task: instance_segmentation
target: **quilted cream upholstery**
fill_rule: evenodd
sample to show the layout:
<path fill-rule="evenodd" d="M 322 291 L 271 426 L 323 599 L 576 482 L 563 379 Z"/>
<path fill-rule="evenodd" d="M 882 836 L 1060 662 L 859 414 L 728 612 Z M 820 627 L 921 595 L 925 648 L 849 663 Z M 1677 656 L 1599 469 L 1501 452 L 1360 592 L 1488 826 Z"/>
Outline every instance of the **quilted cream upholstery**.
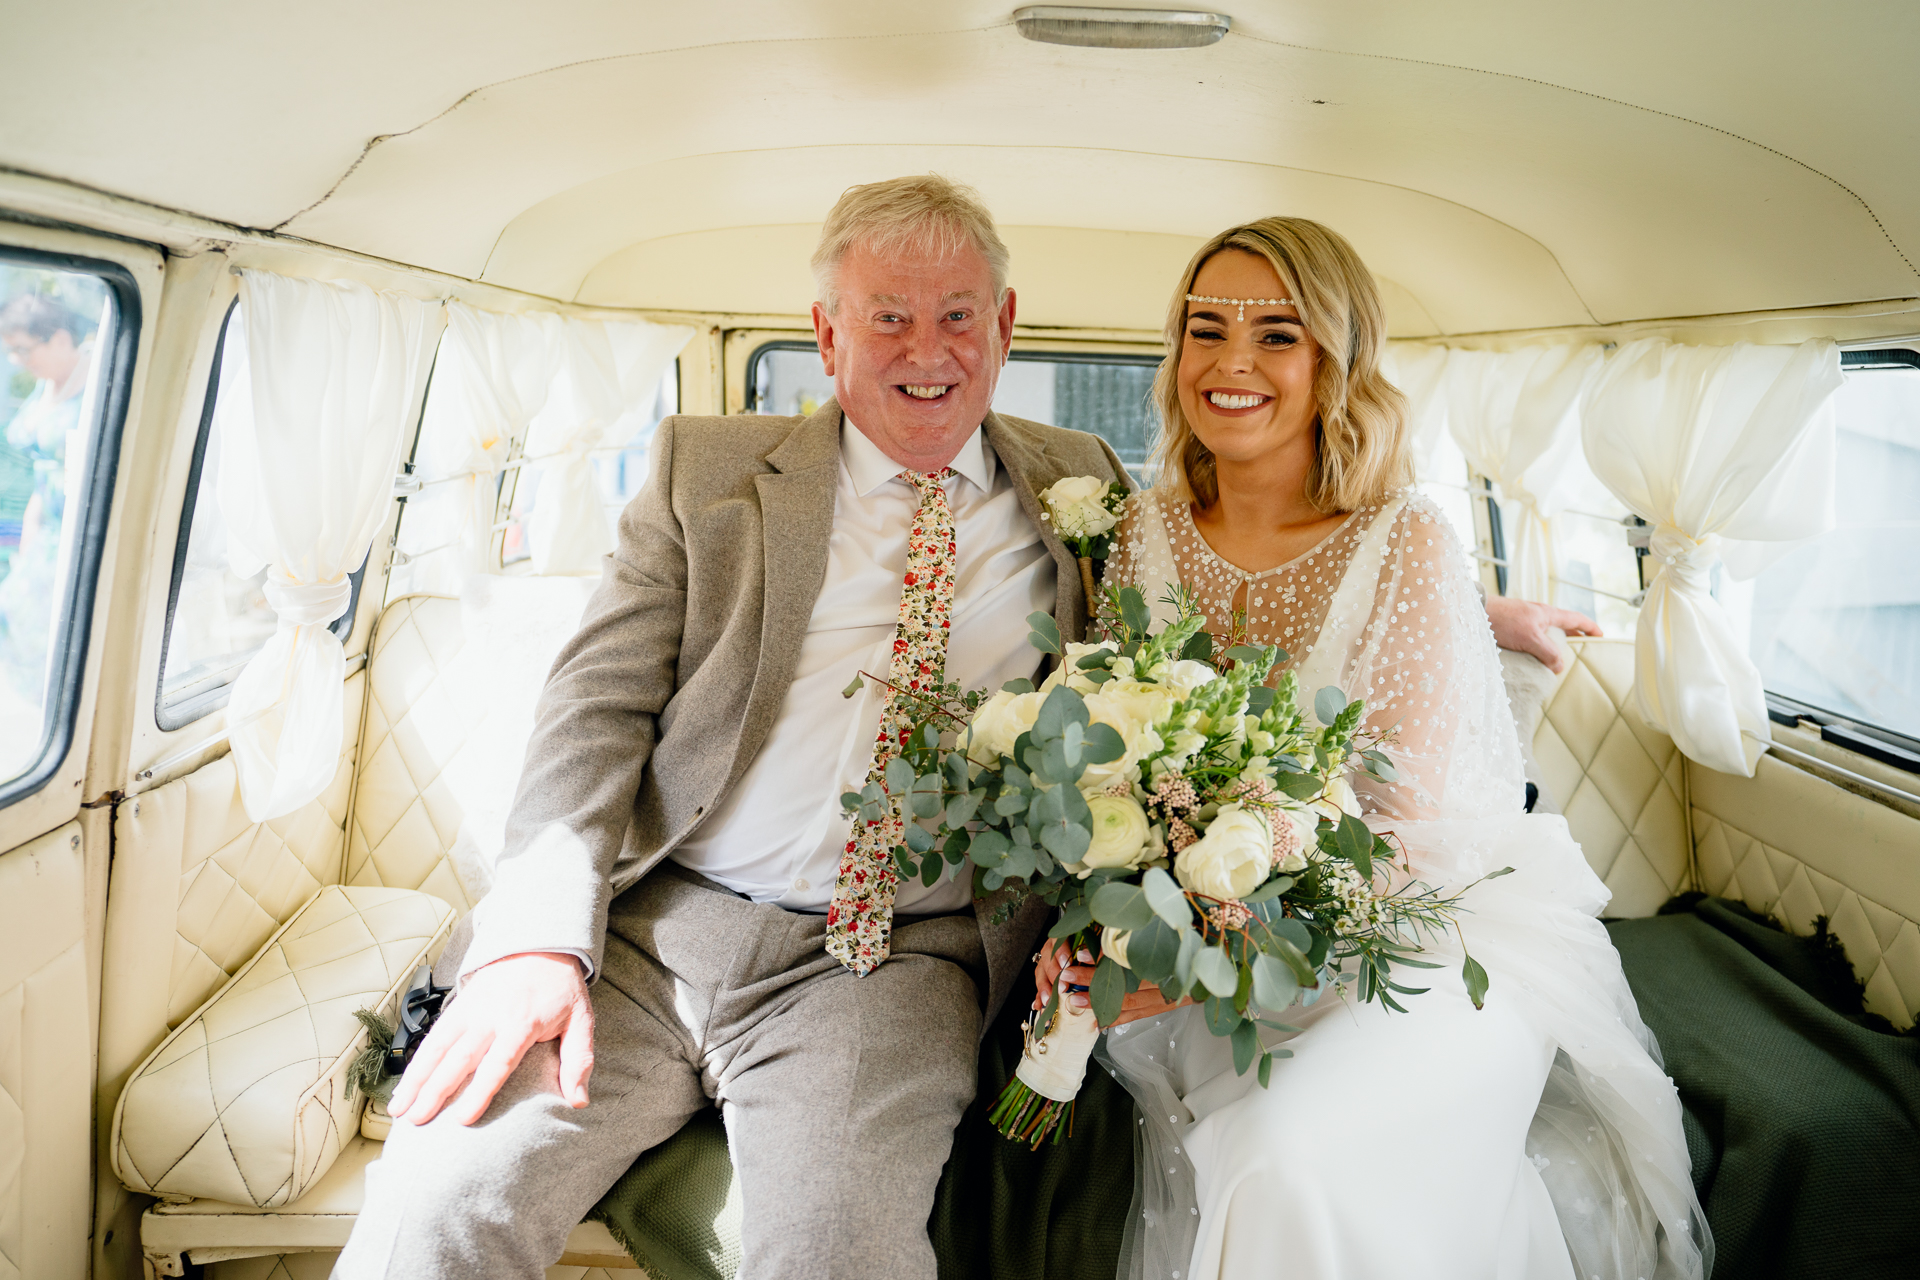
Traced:
<path fill-rule="evenodd" d="M 208 1197 L 269 1207 L 288 1203 L 313 1185 L 357 1132 L 362 1098 L 347 1084 L 346 1067 L 368 1041 L 354 1009 L 390 1009 L 412 974 L 445 940 L 455 916 L 450 906 L 430 895 L 404 890 L 328 886 L 320 890 L 218 994 L 155 1049 L 122 1093 L 114 1120 L 114 1171 L 131 1190 L 171 1197 Z"/>
<path fill-rule="evenodd" d="M 92 1122 L 89 995 L 85 937 L 85 877 L 80 825 L 75 821 L 0 856 L 0 1029 L 0 1278 L 80 1277 L 86 1274 Z"/>
<path fill-rule="evenodd" d="M 1632 693 L 1634 648 L 1631 641 L 1573 637 L 1567 642 L 1573 657 L 1548 699 L 1532 741 L 1540 775 L 1592 867 L 1614 893 L 1606 915 L 1630 917 L 1648 915 L 1691 882 L 1691 849 L 1686 807 L 1686 762 L 1669 737 L 1647 725 L 1636 709 Z"/>
<path fill-rule="evenodd" d="M 377 624 L 369 666 L 370 685 L 344 883 L 422 888 L 466 911 L 486 891 L 531 731 L 534 704 L 559 647 L 573 634 L 594 579 L 485 577 L 470 580 L 463 599 L 409 595 L 388 606 Z"/>
<path fill-rule="evenodd" d="M 1705 892 L 1741 900 L 1756 910 L 1773 915 L 1795 932 L 1811 933 L 1814 918 L 1825 915 L 1866 987 L 1867 1008 L 1904 1028 L 1920 1017 L 1920 882 L 1920 820 L 1867 801 L 1772 756 L 1762 756 L 1753 779 L 1737 777 L 1694 766 L 1692 784 L 1699 882 Z"/>

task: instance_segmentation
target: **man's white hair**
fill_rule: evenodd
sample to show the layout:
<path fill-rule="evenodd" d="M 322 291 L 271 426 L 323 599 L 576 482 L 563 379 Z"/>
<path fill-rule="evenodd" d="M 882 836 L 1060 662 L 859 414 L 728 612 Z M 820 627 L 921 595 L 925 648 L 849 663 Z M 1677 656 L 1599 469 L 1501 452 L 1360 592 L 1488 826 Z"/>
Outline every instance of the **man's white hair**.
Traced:
<path fill-rule="evenodd" d="M 840 303 L 838 276 L 843 257 L 854 244 L 863 244 L 873 253 L 884 256 L 907 252 L 937 260 L 949 257 L 968 243 L 981 252 L 992 276 L 996 308 L 1006 295 L 1010 253 L 998 236 L 992 219 L 976 191 L 933 173 L 897 178 L 849 188 L 834 205 L 823 226 L 820 242 L 811 260 L 820 305 L 828 315 L 837 315 Z"/>

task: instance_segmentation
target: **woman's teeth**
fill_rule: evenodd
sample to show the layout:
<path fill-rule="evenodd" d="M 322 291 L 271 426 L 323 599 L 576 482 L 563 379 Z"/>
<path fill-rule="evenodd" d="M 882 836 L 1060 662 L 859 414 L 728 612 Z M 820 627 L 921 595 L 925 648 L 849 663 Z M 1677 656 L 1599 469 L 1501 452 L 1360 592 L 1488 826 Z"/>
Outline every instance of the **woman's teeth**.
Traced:
<path fill-rule="evenodd" d="M 1232 410 L 1251 408 L 1267 401 L 1270 397 L 1256 394 L 1233 394 L 1221 392 L 1209 392 L 1208 401 L 1217 408 Z"/>
<path fill-rule="evenodd" d="M 908 395 L 923 399 L 933 399 L 941 397 L 950 389 L 950 385 L 922 385 L 902 384 L 902 388 Z"/>

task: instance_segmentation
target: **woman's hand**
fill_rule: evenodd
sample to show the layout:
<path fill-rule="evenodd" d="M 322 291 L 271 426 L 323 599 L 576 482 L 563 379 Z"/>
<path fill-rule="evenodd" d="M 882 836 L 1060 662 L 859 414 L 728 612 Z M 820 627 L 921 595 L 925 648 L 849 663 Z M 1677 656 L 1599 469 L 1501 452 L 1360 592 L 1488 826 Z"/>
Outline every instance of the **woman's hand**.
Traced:
<path fill-rule="evenodd" d="M 1055 939 L 1044 946 L 1035 967 L 1036 998 L 1033 1007 L 1035 1011 L 1043 1010 L 1049 994 L 1063 980 L 1069 985 L 1091 987 L 1096 964 L 1093 956 L 1084 948 L 1070 958 L 1067 942 Z M 1124 996 L 1120 1013 L 1109 1026 L 1116 1026 L 1157 1015 L 1193 1002 L 1188 998 L 1168 1002 L 1154 983 L 1142 982 L 1137 990 Z M 1067 992 L 1064 998 L 1076 1008 L 1089 1008 L 1090 998 L 1086 992 Z"/>

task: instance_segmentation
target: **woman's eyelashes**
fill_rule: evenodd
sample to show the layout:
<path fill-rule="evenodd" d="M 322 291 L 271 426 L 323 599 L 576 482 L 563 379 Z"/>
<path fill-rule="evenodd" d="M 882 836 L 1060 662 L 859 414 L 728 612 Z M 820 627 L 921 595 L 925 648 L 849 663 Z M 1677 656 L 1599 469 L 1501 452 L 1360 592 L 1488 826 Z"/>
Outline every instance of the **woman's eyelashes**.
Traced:
<path fill-rule="evenodd" d="M 1255 340 L 1259 345 L 1275 350 L 1281 350 L 1298 344 L 1299 340 L 1298 336 L 1283 329 L 1273 329 L 1257 335 Z M 1226 335 L 1223 331 L 1215 328 L 1201 328 L 1188 331 L 1189 340 L 1209 343 L 1225 341 Z"/>

